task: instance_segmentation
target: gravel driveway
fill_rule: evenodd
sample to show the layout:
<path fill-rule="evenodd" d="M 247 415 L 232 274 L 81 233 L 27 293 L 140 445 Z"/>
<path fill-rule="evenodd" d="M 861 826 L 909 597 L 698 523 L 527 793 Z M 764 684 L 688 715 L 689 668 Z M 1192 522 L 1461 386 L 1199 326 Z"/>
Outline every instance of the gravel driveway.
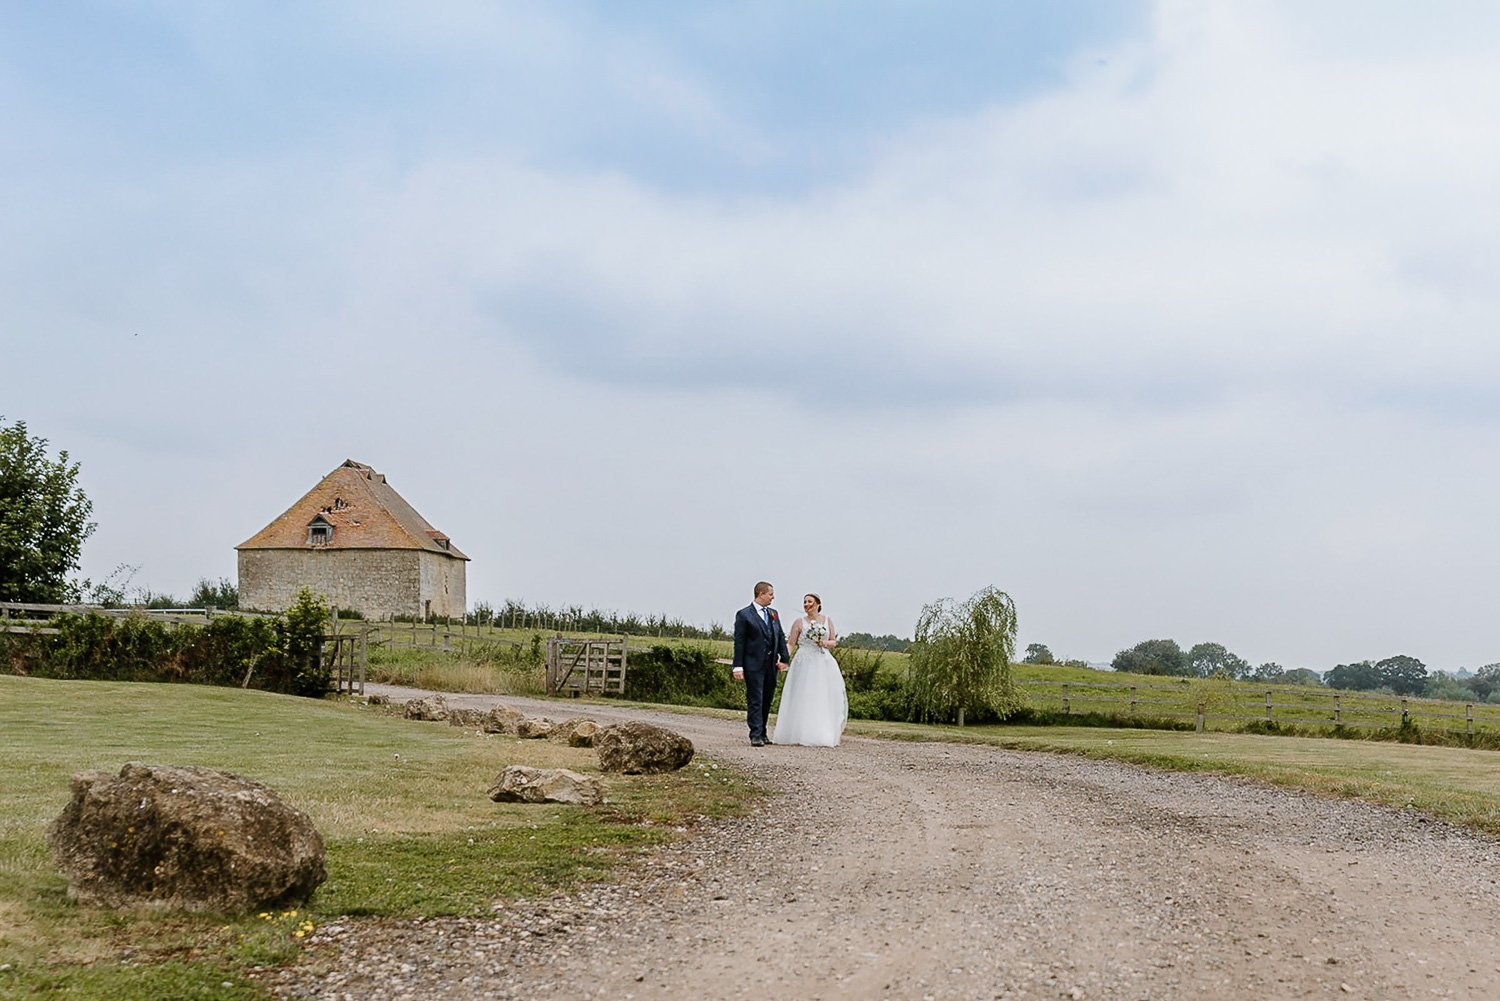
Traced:
<path fill-rule="evenodd" d="M 612 884 L 500 911 L 489 919 L 351 920 L 322 927 L 299 967 L 279 974 L 274 986 L 284 996 L 362 1000 L 371 998 L 770 999 L 935 999 L 1500 998 L 1500 854 L 1494 841 L 1405 812 L 1314 797 L 1226 778 L 1164 772 L 1048 754 L 849 738 L 840 748 L 749 747 L 742 721 L 590 706 L 594 719 L 642 718 L 685 733 L 701 752 L 756 773 L 778 791 L 756 817 L 707 825 Z M 506 704 L 556 718 L 573 714 L 556 702 L 449 695 L 453 705 Z M 398 700 L 426 693 L 375 687 Z"/>

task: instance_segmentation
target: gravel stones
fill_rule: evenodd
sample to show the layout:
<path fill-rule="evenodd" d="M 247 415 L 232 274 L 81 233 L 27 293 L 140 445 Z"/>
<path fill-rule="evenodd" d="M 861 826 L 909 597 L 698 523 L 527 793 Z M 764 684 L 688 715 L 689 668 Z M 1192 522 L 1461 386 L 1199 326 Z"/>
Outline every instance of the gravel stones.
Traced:
<path fill-rule="evenodd" d="M 681 1001 L 742 998 L 1015 1001 L 1357 997 L 1374 999 L 1491 998 L 1500 975 L 1500 855 L 1493 840 L 1399 811 L 1203 774 L 1170 773 L 1080 758 L 948 744 L 875 741 L 853 736 L 838 748 L 746 747 L 742 720 L 598 707 L 601 723 L 637 718 L 678 730 L 695 744 L 694 781 L 717 782 L 715 764 L 730 763 L 773 792 L 746 817 L 694 823 L 607 884 L 586 884 L 570 894 L 500 904 L 488 917 L 416 921 L 346 919 L 318 929 L 305 963 L 265 978 L 281 996 L 326 999 L 393 997 L 457 1001 L 552 998 Z M 532 713 L 556 703 L 515 700 Z"/>

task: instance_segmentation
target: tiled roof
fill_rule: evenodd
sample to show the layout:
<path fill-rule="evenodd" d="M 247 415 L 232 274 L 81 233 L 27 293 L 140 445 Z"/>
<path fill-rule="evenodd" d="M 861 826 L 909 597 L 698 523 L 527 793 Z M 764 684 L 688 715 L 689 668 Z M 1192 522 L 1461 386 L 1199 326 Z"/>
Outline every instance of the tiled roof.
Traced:
<path fill-rule="evenodd" d="M 236 549 L 299 549 L 316 548 L 339 549 L 424 549 L 467 560 L 442 532 L 437 531 L 386 482 L 385 476 L 364 464 L 348 459 L 281 515 Z M 308 525 L 319 517 L 333 527 L 331 541 L 314 545 L 308 543 Z"/>

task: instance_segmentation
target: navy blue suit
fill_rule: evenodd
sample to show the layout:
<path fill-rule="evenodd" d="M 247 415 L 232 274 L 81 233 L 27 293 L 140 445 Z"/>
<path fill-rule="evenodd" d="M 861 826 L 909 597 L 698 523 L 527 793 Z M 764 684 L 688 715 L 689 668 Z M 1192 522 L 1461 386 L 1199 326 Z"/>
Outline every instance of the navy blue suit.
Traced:
<path fill-rule="evenodd" d="M 767 738 L 766 727 L 778 675 L 778 662 L 790 661 L 786 638 L 775 610 L 768 609 L 769 624 L 762 618 L 759 605 L 753 603 L 736 613 L 733 636 L 734 641 L 733 666 L 743 668 L 746 687 L 747 719 L 751 741 L 763 741 Z"/>

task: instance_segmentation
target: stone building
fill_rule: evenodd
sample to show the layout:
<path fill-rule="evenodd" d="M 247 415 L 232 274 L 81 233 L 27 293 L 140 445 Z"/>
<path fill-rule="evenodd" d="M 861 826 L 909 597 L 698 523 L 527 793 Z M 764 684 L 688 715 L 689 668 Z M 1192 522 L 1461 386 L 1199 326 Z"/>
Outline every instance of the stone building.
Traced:
<path fill-rule="evenodd" d="M 275 611 L 287 608 L 303 585 L 325 596 L 334 607 L 359 611 L 369 619 L 393 616 L 462 616 L 466 610 L 465 575 L 467 557 L 417 512 L 373 468 L 350 459 L 332 471 L 282 515 L 237 547 L 239 600 L 242 608 Z"/>

